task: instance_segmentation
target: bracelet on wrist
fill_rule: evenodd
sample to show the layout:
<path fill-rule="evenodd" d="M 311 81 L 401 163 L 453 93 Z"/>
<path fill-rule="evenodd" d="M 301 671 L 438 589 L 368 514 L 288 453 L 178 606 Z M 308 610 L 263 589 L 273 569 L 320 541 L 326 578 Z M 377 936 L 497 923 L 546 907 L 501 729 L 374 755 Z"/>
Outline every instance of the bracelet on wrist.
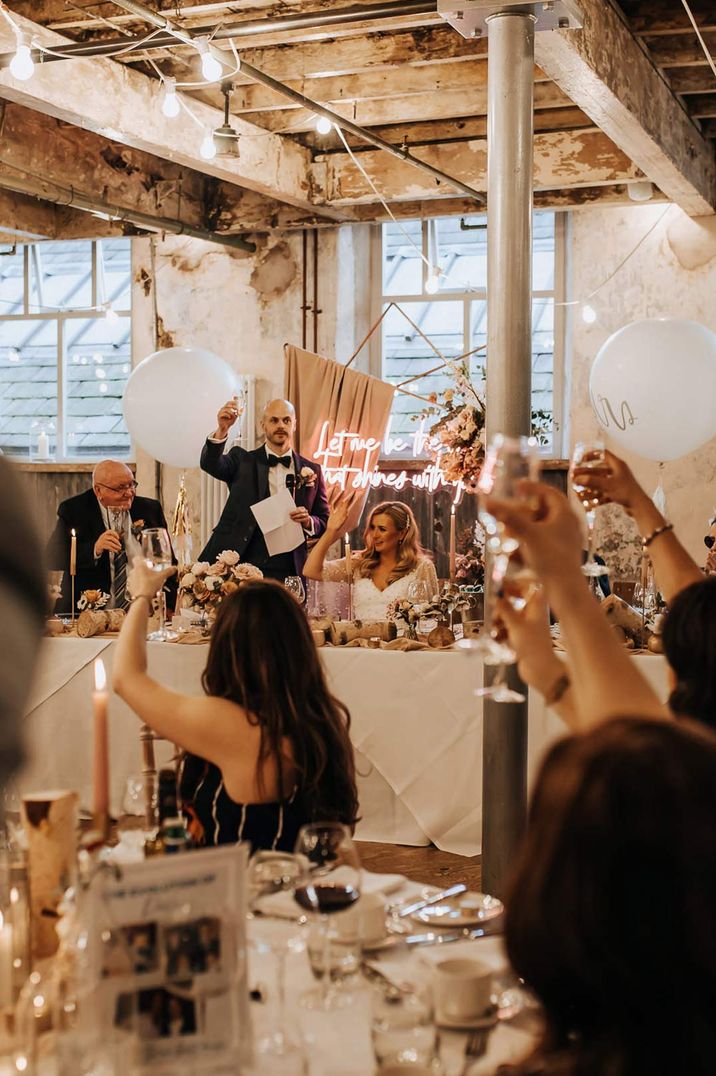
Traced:
<path fill-rule="evenodd" d="M 642 538 L 642 550 L 646 551 L 655 539 L 663 534 L 673 530 L 674 526 L 673 523 L 668 522 L 656 528 L 648 535 Z"/>
<path fill-rule="evenodd" d="M 151 615 L 153 611 L 154 596 L 150 596 L 146 594 L 138 594 L 130 597 L 130 606 L 132 606 L 139 601 L 146 601 L 148 606 L 148 611 Z"/>

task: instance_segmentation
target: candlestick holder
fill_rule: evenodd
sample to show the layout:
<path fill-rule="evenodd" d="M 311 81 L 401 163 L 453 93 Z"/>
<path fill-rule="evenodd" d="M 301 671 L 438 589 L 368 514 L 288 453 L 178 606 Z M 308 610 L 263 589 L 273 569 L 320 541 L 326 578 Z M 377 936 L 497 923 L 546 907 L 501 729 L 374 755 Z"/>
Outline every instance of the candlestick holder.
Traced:
<path fill-rule="evenodd" d="M 75 624 L 75 577 L 73 574 L 71 577 L 71 624 L 72 630 L 74 630 Z"/>

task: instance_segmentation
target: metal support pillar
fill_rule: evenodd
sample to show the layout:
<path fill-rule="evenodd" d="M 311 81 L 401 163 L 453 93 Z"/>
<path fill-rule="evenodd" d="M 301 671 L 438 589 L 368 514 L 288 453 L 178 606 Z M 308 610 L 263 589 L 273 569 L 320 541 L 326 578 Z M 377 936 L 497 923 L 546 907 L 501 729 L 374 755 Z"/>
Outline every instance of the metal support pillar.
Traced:
<path fill-rule="evenodd" d="M 487 430 L 488 442 L 497 432 L 512 436 L 529 435 L 531 414 L 531 346 L 533 131 L 534 14 L 516 9 L 493 12 L 488 17 L 488 143 Z M 501 704 L 485 699 L 483 742 L 483 793 L 482 882 L 484 891 L 502 897 L 513 854 L 526 824 L 527 703 Z M 511 683 L 516 679 L 516 670 L 510 670 Z"/>

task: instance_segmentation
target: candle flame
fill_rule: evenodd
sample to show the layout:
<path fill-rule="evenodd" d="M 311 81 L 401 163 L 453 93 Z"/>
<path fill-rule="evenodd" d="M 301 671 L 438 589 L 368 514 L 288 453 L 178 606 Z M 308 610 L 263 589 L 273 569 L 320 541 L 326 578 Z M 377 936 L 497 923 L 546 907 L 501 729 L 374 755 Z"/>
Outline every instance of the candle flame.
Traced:
<path fill-rule="evenodd" d="M 103 691 L 106 687 L 107 680 L 105 668 L 103 660 L 99 658 L 95 660 L 94 667 L 95 689 L 97 691 Z"/>
<path fill-rule="evenodd" d="M 0 931 L 3 929 L 4 925 L 4 916 L 2 912 L 0 910 Z"/>
<path fill-rule="evenodd" d="M 76 532 L 74 528 L 72 528 L 71 531 L 71 535 L 74 539 L 76 536 Z"/>
<path fill-rule="evenodd" d="M 349 544 L 350 539 L 349 534 L 350 533 L 346 532 L 345 537 L 345 543 L 348 544 Z"/>
<path fill-rule="evenodd" d="M 454 516 L 456 511 L 456 506 L 453 504 L 451 507 L 451 515 Z"/>

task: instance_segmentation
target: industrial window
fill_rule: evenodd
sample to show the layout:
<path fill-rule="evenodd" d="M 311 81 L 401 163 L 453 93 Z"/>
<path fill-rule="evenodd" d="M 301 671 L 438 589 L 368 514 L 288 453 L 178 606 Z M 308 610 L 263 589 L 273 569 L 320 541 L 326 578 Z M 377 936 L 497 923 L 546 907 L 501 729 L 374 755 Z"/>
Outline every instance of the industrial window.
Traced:
<path fill-rule="evenodd" d="M 92 241 L 39 242 L 0 250 L 0 448 L 5 454 L 41 462 L 49 458 L 68 460 L 128 457 L 132 448 L 122 414 L 122 396 L 131 368 L 131 239 L 115 238 Z"/>
<path fill-rule="evenodd" d="M 378 344 L 380 355 L 373 354 L 373 363 L 385 380 L 402 385 L 412 394 L 396 393 L 390 433 L 407 439 L 416 430 L 416 417 L 426 404 L 415 396 L 425 397 L 448 387 L 452 382 L 443 369 L 405 384 L 406 380 L 440 365 L 440 360 L 419 332 L 424 333 L 443 356 L 453 358 L 466 355 L 472 380 L 484 392 L 487 333 L 487 223 L 485 215 L 390 222 L 382 225 L 380 248 L 380 312 L 395 302 L 384 318 Z M 564 324 L 563 290 L 564 244 L 564 215 L 540 210 L 533 217 L 532 386 L 533 426 L 548 450 L 558 455 L 561 449 Z M 431 290 L 430 272 L 425 260 L 441 269 L 435 292 Z"/>

